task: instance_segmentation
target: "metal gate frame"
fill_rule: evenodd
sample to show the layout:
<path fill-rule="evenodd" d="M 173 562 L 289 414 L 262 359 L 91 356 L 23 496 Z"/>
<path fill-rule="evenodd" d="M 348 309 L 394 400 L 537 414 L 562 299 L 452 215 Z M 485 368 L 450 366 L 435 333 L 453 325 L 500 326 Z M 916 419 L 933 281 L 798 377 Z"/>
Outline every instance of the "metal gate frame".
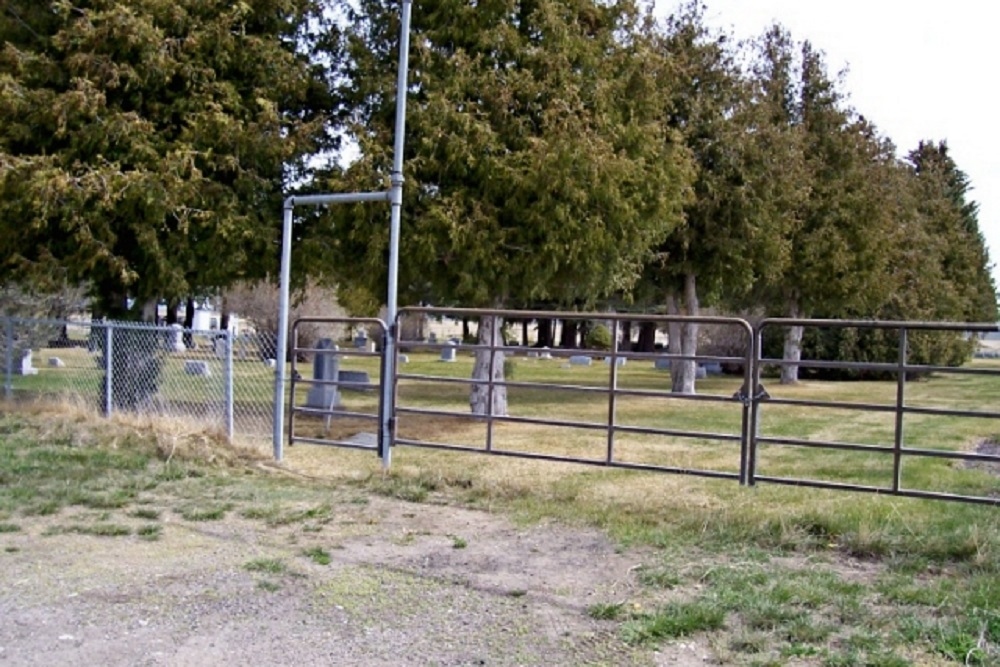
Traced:
<path fill-rule="evenodd" d="M 492 341 L 488 345 L 462 344 L 453 346 L 460 351 L 486 350 L 490 352 L 490 369 L 487 380 L 473 380 L 469 378 L 444 378 L 396 372 L 393 379 L 395 397 L 400 379 L 469 385 L 476 384 L 488 386 L 488 414 L 476 416 L 486 424 L 486 441 L 483 447 L 404 439 L 393 433 L 392 444 L 447 450 L 485 453 L 493 455 L 575 463 L 638 470 L 646 470 L 734 480 L 746 485 L 748 479 L 750 402 L 748 398 L 752 372 L 753 330 L 744 319 L 712 316 L 699 317 L 618 313 L 408 307 L 400 310 L 395 323 L 397 332 L 401 330 L 401 319 L 407 315 L 424 315 L 453 318 L 472 317 L 501 317 L 507 319 L 552 319 L 602 322 L 610 325 L 612 348 L 607 351 L 554 348 L 548 351 L 554 356 L 568 358 L 577 355 L 604 357 L 608 360 L 608 386 L 604 388 L 586 388 L 582 386 L 494 380 L 495 352 L 524 353 L 525 347 L 509 346 Z M 625 389 L 618 387 L 619 360 L 644 360 L 652 362 L 657 359 L 684 361 L 710 361 L 741 364 L 744 370 L 742 389 L 734 395 L 681 394 L 668 391 Z M 732 326 L 742 331 L 745 338 L 745 356 L 735 357 L 671 354 L 667 352 L 647 353 L 620 350 L 618 346 L 619 326 L 624 321 L 664 324 L 689 322 Z M 732 434 L 690 431 L 625 425 L 617 421 L 617 401 L 620 396 L 666 397 L 673 400 L 739 403 L 741 412 L 741 434 Z M 615 438 L 617 433 L 627 433 L 738 442 L 740 449 L 740 463 L 738 472 L 666 466 L 621 461 L 615 458 Z M 492 415 L 492 391 L 497 384 L 513 387 L 529 387 L 578 392 L 608 393 L 607 419 L 599 422 Z M 605 453 L 601 459 L 554 455 L 499 449 L 493 445 L 493 426 L 499 423 L 519 423 L 604 431 L 607 439 Z M 455 416 L 452 412 L 414 408 L 400 408 L 397 402 L 392 418 L 405 414 Z M 420 348 L 441 349 L 449 344 L 420 342 Z M 400 339 L 399 344 L 406 347 L 407 341 Z"/>
<path fill-rule="evenodd" d="M 938 372 L 951 374 L 1000 376 L 1000 369 L 976 368 L 913 364 L 909 363 L 909 333 L 915 331 L 952 332 L 967 334 L 995 332 L 1000 328 L 997 324 L 909 321 L 767 318 L 755 327 L 754 348 L 754 378 L 759 385 L 762 369 L 766 366 L 880 371 L 896 375 L 896 396 L 893 404 L 880 404 L 773 398 L 765 393 L 753 399 L 748 484 L 752 486 L 759 482 L 828 489 L 856 491 L 905 497 L 944 500 L 1000 506 L 1000 495 L 983 497 L 905 488 L 902 484 L 902 464 L 905 457 L 935 458 L 1000 464 L 1000 456 L 951 450 L 905 447 L 904 417 L 911 414 L 966 417 L 987 420 L 1000 420 L 1000 410 L 992 412 L 909 406 L 906 402 L 907 376 L 912 373 Z M 881 330 L 898 332 L 897 361 L 893 363 L 801 360 L 795 361 L 764 357 L 762 346 L 764 333 L 769 329 L 794 326 L 809 328 Z M 766 404 L 890 413 L 895 415 L 893 442 L 890 446 L 811 440 L 799 438 L 765 436 L 760 434 L 761 410 Z M 892 457 L 892 486 L 875 486 L 758 474 L 757 458 L 761 445 L 787 446 L 886 454 Z"/>
<path fill-rule="evenodd" d="M 646 315 L 611 313 L 409 307 L 401 309 L 390 327 L 376 318 L 302 318 L 293 323 L 292 390 L 289 412 L 289 445 L 298 442 L 374 450 L 388 468 L 392 447 L 399 445 L 638 470 L 645 470 L 731 480 L 753 488 L 758 482 L 1000 506 L 1000 495 L 974 496 L 903 487 L 901 470 L 905 458 L 932 458 L 1000 464 L 1000 456 L 943 449 L 906 447 L 904 426 L 906 415 L 942 415 L 1000 421 L 1000 411 L 965 410 L 910 406 L 905 402 L 908 373 L 939 373 L 1000 376 L 1000 369 L 913 364 L 909 362 L 909 332 L 919 331 L 979 333 L 1000 331 L 996 324 L 860 320 L 839 320 L 768 318 L 753 326 L 741 318 Z M 524 347 L 496 343 L 453 345 L 459 351 L 488 350 L 491 367 L 486 380 L 421 375 L 401 372 L 399 363 L 386 363 L 388 353 L 398 362 L 399 346 L 419 345 L 422 349 L 441 350 L 451 343 L 401 340 L 401 319 L 408 315 L 481 318 L 585 320 L 609 323 L 613 344 L 609 351 L 552 348 L 549 352 L 557 358 L 583 354 L 608 357 L 608 387 L 596 387 L 494 379 L 495 352 L 524 353 Z M 397 406 L 399 382 L 408 380 L 488 386 L 490 413 L 494 386 L 545 388 L 608 394 L 607 419 L 593 422 L 486 414 L 474 417 L 486 426 L 485 447 L 398 437 L 396 425 L 399 414 L 459 416 L 456 412 Z M 295 355 L 323 351 L 297 347 L 298 325 L 308 322 L 375 325 L 383 334 L 381 353 L 352 349 L 338 350 L 338 355 L 380 357 L 379 402 L 378 415 L 296 407 L 294 399 L 296 383 L 336 384 L 340 382 L 295 379 Z M 789 361 L 764 356 L 762 342 L 766 330 L 787 327 L 887 330 L 899 332 L 898 354 L 895 363 L 801 360 Z M 895 414 L 893 441 L 889 446 L 770 436 L 761 432 L 762 412 L 766 404 Z M 787 367 L 868 370 L 896 374 L 896 397 L 891 404 L 827 401 L 772 397 L 760 382 L 765 367 Z M 757 460 L 763 446 L 794 447 L 874 453 L 892 456 L 892 485 L 880 486 L 761 474 Z M 631 352 L 619 349 L 618 334 L 622 321 L 663 324 L 691 322 L 735 326 L 745 334 L 746 355 L 730 357 Z M 740 389 L 732 396 L 700 394 L 690 395 L 644 389 L 625 389 L 618 386 L 619 360 L 652 361 L 656 359 L 742 364 L 744 370 Z M 692 401 L 737 402 L 741 404 L 741 431 L 738 435 L 625 425 L 617 420 L 618 398 L 624 396 L 653 396 Z M 739 472 L 665 466 L 616 460 L 615 440 L 618 433 L 705 439 L 740 443 Z M 494 424 L 519 423 L 602 431 L 606 434 L 605 454 L 599 459 L 500 449 L 494 445 Z M 294 434 L 294 415 L 303 413 L 359 417 L 378 421 L 378 445 L 373 447 L 355 442 L 301 437 Z M 397 346 L 385 345 L 394 331 Z"/>
<path fill-rule="evenodd" d="M 388 328 L 383 320 L 375 318 L 323 317 L 301 317 L 293 322 L 291 332 L 292 344 L 290 348 L 290 395 L 288 415 L 288 442 L 290 446 L 297 443 L 325 445 L 374 451 L 384 462 L 387 458 L 385 448 L 388 440 L 385 436 L 386 412 L 384 400 L 388 368 L 386 360 Z M 335 393 L 341 386 L 353 386 L 354 382 L 342 381 L 338 378 L 330 380 L 305 379 L 297 371 L 297 358 L 300 353 L 307 354 L 330 354 L 343 358 L 379 358 L 378 408 L 375 414 L 338 409 L 333 406 L 322 408 L 295 405 L 296 385 L 305 384 L 311 387 L 320 386 L 333 386 Z M 310 324 L 339 324 L 374 327 L 380 331 L 378 352 L 356 348 L 347 348 L 333 350 L 325 348 L 303 348 L 298 346 L 299 325 Z M 331 418 L 337 416 L 376 421 L 376 445 L 371 445 L 358 441 L 298 436 L 295 432 L 295 415 L 325 416 L 328 431 Z"/>

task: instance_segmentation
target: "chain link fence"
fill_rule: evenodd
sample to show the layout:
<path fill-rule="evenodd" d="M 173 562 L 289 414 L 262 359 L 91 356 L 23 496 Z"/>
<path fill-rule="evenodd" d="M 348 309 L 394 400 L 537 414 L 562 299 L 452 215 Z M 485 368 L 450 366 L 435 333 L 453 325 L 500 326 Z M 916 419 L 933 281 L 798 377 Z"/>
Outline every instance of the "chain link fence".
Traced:
<path fill-rule="evenodd" d="M 157 326 L 116 322 L 1 318 L 4 372 L 4 394 L 7 400 L 61 402 L 93 410 L 105 416 L 120 412 L 159 417 L 177 418 L 225 433 L 230 438 L 264 440 L 272 437 L 275 345 L 273 335 L 256 333 L 236 335 L 227 331 L 186 330 L 179 326 Z"/>

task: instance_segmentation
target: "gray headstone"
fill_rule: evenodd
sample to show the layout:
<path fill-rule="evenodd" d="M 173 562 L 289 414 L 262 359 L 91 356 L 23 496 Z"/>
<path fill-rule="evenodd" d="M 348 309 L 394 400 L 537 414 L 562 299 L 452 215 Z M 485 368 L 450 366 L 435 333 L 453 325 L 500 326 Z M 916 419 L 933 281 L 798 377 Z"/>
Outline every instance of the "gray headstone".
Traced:
<path fill-rule="evenodd" d="M 323 381 L 337 381 L 339 373 L 339 357 L 336 353 L 339 349 L 330 338 L 324 338 L 319 340 L 316 346 L 317 351 L 313 361 L 313 379 Z M 328 384 L 313 384 L 308 392 L 305 406 L 316 409 L 329 409 L 340 406 L 340 396 L 336 386 Z"/>
<path fill-rule="evenodd" d="M 706 369 L 703 365 L 699 364 L 696 368 L 695 377 L 697 379 L 704 379 L 707 377 L 707 373 Z"/>
<path fill-rule="evenodd" d="M 671 360 L 666 358 L 657 358 L 654 363 L 654 368 L 658 370 L 670 370 L 671 366 Z"/>
<path fill-rule="evenodd" d="M 441 355 L 439 360 L 445 362 L 456 362 L 456 355 L 455 342 L 449 341 L 446 347 L 441 349 Z"/>
<path fill-rule="evenodd" d="M 184 372 L 189 375 L 208 377 L 211 377 L 211 371 L 207 361 L 201 360 L 186 360 L 184 366 Z"/>
<path fill-rule="evenodd" d="M 569 364 L 572 366 L 588 366 L 592 365 L 592 358 L 588 356 L 582 355 L 574 355 L 569 358 Z"/>
<path fill-rule="evenodd" d="M 364 349 L 368 347 L 368 339 L 366 335 L 362 333 L 357 335 L 353 340 L 354 347 L 360 349 Z"/>
<path fill-rule="evenodd" d="M 65 362 L 61 358 L 57 357 L 48 357 L 48 366 L 56 368 L 65 368 L 66 366 Z"/>
<path fill-rule="evenodd" d="M 553 359 L 552 355 L 548 347 L 543 347 L 539 353 L 539 359 Z"/>
<path fill-rule="evenodd" d="M 345 391 L 357 391 L 366 392 L 371 391 L 375 388 L 370 379 L 369 373 L 365 371 L 339 370 L 338 380 L 340 388 Z"/>
<path fill-rule="evenodd" d="M 276 360 L 272 358 L 268 358 L 265 362 L 268 368 L 272 368 L 272 369 L 276 367 Z"/>
<path fill-rule="evenodd" d="M 620 367 L 626 365 L 627 361 L 627 357 L 616 357 L 616 366 Z M 605 363 L 610 365 L 611 361 L 611 357 L 605 357 Z"/>
<path fill-rule="evenodd" d="M 537 358 L 540 356 L 539 355 L 538 351 L 534 350 L 530 350 L 526 353 L 527 358 Z"/>
<path fill-rule="evenodd" d="M 409 363 L 409 359 L 408 355 L 404 354 L 399 354 L 398 359 L 399 363 L 404 364 Z"/>

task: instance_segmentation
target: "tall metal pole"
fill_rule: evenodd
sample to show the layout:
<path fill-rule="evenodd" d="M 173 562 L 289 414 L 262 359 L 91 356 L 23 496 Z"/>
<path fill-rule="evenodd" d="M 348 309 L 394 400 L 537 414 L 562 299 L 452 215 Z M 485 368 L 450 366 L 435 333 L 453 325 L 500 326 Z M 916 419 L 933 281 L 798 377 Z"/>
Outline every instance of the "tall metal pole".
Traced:
<path fill-rule="evenodd" d="M 391 462 L 392 421 L 394 392 L 393 381 L 395 376 L 396 346 L 398 331 L 396 320 L 398 309 L 397 301 L 400 223 L 403 198 L 403 157 L 405 134 L 406 101 L 408 86 L 408 58 L 412 0 L 403 0 L 399 52 L 393 163 L 389 195 L 391 206 L 388 274 L 387 315 L 388 330 L 384 348 L 385 379 L 382 388 L 381 441 L 380 446 L 383 468 L 387 470 Z"/>
<path fill-rule="evenodd" d="M 290 197 L 285 202 L 283 216 L 282 249 L 281 254 L 278 335 L 275 365 L 275 389 L 273 423 L 273 453 L 276 461 L 281 461 L 283 457 L 283 423 L 285 408 L 285 375 L 289 313 L 292 224 L 294 199 Z"/>

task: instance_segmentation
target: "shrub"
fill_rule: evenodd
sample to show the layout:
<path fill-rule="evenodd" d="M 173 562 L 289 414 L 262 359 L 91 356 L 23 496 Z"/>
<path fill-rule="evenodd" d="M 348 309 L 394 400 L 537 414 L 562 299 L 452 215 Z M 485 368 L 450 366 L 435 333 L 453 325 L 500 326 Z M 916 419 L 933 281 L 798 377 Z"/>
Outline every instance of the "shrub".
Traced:
<path fill-rule="evenodd" d="M 608 328 L 601 324 L 597 324 L 588 330 L 585 340 L 585 346 L 590 349 L 603 350 L 610 350 L 612 347 L 612 337 Z"/>

